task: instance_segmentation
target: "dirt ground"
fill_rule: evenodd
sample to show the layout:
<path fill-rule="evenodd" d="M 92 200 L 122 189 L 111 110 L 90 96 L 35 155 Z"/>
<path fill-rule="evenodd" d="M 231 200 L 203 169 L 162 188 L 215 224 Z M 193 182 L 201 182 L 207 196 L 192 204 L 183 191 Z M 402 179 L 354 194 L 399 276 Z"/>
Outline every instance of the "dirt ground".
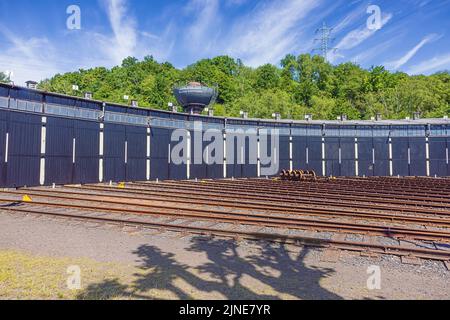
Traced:
<path fill-rule="evenodd" d="M 7 299 L 257 299 L 450 299 L 450 273 L 441 262 L 423 261 L 421 265 L 404 265 L 398 257 L 388 256 L 373 258 L 365 258 L 355 253 L 342 252 L 338 263 L 323 262 L 324 253 L 314 249 L 261 242 L 237 242 L 225 239 L 191 236 L 182 237 L 179 233 L 158 233 L 154 231 L 137 231 L 133 229 L 32 216 L 16 215 L 0 212 L 0 298 Z M 367 284 L 372 275 L 373 267 L 379 268 L 381 289 L 369 290 Z M 78 271 L 73 270 L 80 270 L 80 288 L 68 289 Z"/>

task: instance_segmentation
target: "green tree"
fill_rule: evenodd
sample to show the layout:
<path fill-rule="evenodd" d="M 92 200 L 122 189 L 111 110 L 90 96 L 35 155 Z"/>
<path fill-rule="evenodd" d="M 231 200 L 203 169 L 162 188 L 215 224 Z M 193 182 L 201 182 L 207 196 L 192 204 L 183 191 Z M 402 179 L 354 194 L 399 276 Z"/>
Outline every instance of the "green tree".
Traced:
<path fill-rule="evenodd" d="M 192 81 L 197 81 L 210 86 L 218 86 L 219 96 L 214 106 L 215 114 L 221 116 L 238 116 L 241 110 L 249 112 L 251 117 L 262 118 L 271 118 L 273 113 L 278 112 L 285 118 L 302 119 L 305 113 L 312 113 L 316 119 L 334 119 L 344 113 L 351 119 L 369 119 L 377 113 L 381 113 L 385 118 L 399 119 L 410 115 L 415 112 L 421 112 L 424 117 L 439 117 L 450 114 L 450 75 L 447 70 L 430 76 L 410 76 L 402 72 L 391 73 L 382 66 L 377 66 L 366 70 L 353 63 L 345 63 L 334 66 L 326 62 L 322 57 L 305 54 L 297 56 L 289 54 L 282 59 L 279 67 L 269 64 L 253 68 L 244 65 L 241 60 L 225 56 L 201 60 L 183 69 L 178 69 L 168 62 L 160 63 L 151 56 L 147 56 L 141 61 L 132 57 L 125 58 L 121 65 L 109 69 L 100 67 L 57 75 L 40 83 L 39 88 L 49 91 L 81 96 L 84 91 L 91 91 L 96 99 L 119 103 L 124 103 L 123 96 L 127 95 L 140 101 L 140 105 L 160 109 L 166 109 L 167 103 L 176 101 L 172 91 L 175 85 Z M 72 89 L 74 83 L 81 89 L 75 93 Z M 0 74 L 0 81 L 5 81 L 5 75 Z"/>
<path fill-rule="evenodd" d="M 260 89 L 264 90 L 269 89 L 274 89 L 278 87 L 279 85 L 280 77 L 280 73 L 279 69 L 274 66 L 270 64 L 267 64 L 260 67 L 256 70 L 256 89 Z"/>
<path fill-rule="evenodd" d="M 0 73 L 0 82 L 4 82 L 3 83 L 9 82 L 9 78 L 8 77 L 5 73 L 1 72 Z"/>

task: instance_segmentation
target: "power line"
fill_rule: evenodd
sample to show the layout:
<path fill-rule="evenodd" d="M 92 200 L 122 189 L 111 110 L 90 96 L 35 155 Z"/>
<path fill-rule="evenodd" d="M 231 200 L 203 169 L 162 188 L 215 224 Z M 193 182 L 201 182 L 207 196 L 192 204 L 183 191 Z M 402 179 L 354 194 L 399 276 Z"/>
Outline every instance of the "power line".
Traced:
<path fill-rule="evenodd" d="M 325 22 L 324 21 L 322 27 L 316 30 L 316 35 L 320 33 L 320 38 L 318 38 L 314 39 L 315 42 L 320 40 L 320 47 L 318 48 L 313 49 L 313 51 L 320 51 L 322 56 L 324 57 L 325 61 L 328 61 L 328 52 L 331 50 L 337 50 L 337 48 L 330 48 L 330 43 L 336 39 L 332 38 L 331 39 L 331 35 L 333 30 L 333 28 L 328 28 Z"/>

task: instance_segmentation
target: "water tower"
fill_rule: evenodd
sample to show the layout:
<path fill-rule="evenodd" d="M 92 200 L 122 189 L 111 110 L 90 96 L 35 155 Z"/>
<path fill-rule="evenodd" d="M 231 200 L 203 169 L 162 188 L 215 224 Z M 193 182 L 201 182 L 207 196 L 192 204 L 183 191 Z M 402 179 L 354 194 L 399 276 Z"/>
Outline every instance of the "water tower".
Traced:
<path fill-rule="evenodd" d="M 173 92 L 179 104 L 182 106 L 185 113 L 194 114 L 201 114 L 205 108 L 214 103 L 217 97 L 218 92 L 217 89 L 205 86 L 198 82 L 191 82 L 186 85 L 182 86 L 178 86 L 174 88 Z"/>

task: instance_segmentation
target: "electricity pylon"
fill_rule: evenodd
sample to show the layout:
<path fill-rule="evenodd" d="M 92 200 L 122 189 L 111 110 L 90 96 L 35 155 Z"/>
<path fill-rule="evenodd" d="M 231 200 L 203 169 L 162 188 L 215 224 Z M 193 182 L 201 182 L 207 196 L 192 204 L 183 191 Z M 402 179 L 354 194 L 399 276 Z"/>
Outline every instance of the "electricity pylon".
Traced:
<path fill-rule="evenodd" d="M 320 28 L 316 30 L 316 35 L 320 33 L 320 38 L 318 38 L 314 39 L 314 43 L 315 42 L 320 40 L 321 46 L 318 48 L 313 49 L 313 51 L 320 51 L 325 61 L 328 61 L 328 52 L 331 50 L 335 51 L 338 49 L 336 48 L 330 48 L 330 43 L 336 39 L 330 37 L 333 30 L 333 28 L 328 28 L 325 22 L 323 22 L 323 26 Z"/>

